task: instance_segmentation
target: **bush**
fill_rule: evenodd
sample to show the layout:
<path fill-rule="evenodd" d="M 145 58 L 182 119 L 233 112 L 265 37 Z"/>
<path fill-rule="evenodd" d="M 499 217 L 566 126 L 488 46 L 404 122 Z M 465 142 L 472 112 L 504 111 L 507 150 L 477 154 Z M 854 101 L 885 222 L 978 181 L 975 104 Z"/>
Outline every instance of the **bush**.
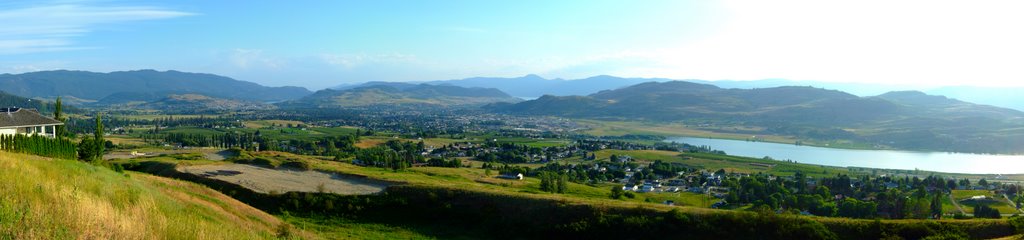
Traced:
<path fill-rule="evenodd" d="M 301 170 L 306 171 L 312 170 L 312 168 L 310 164 L 304 161 L 290 161 L 282 164 L 278 167 L 289 168 L 297 169 Z"/>

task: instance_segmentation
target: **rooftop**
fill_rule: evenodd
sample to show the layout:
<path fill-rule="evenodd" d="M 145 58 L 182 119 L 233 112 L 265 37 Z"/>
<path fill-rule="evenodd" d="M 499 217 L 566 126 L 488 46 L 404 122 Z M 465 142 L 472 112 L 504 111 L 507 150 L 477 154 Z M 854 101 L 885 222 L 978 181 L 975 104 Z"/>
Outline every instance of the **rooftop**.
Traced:
<path fill-rule="evenodd" d="M 10 107 L 8 108 L 0 108 L 0 127 L 16 127 L 27 126 L 50 125 L 62 125 L 63 123 L 52 118 L 44 116 L 34 109 L 26 109 Z"/>

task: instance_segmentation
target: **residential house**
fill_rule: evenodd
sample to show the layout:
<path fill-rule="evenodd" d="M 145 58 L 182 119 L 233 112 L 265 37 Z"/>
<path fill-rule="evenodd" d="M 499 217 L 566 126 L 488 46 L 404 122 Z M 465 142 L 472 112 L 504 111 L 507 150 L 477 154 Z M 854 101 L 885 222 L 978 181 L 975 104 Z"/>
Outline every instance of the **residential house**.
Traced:
<path fill-rule="evenodd" d="M 44 116 L 34 109 L 12 108 L 0 108 L 0 135 L 12 135 L 17 134 L 30 135 L 37 135 L 49 137 L 55 137 L 56 130 L 56 126 L 63 125 L 63 123 L 52 118 Z"/>
<path fill-rule="evenodd" d="M 521 180 L 525 177 L 524 176 L 522 173 L 519 173 L 515 174 L 502 174 L 496 177 L 506 179 Z"/>

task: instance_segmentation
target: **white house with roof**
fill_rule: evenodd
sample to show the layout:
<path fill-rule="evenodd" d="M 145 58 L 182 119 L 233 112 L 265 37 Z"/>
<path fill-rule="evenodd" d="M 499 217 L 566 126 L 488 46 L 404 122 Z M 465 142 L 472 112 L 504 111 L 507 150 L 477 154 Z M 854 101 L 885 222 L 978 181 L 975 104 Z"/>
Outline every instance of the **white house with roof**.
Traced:
<path fill-rule="evenodd" d="M 56 126 L 63 125 L 63 123 L 52 118 L 44 116 L 34 109 L 28 109 L 9 107 L 7 108 L 0 108 L 0 135 L 13 135 L 17 134 L 30 135 L 37 135 L 49 137 L 55 137 L 56 130 Z"/>

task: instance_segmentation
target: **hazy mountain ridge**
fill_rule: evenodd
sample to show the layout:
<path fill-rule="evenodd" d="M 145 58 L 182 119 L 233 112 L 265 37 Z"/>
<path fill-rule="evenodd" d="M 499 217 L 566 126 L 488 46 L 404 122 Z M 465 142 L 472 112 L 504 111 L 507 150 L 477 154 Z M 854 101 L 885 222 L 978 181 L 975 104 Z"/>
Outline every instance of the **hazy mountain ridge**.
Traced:
<path fill-rule="evenodd" d="M 373 82 L 350 88 L 344 88 L 340 90 L 332 89 L 326 89 L 318 91 L 304 98 L 279 104 L 279 106 L 328 108 L 392 104 L 426 104 L 452 106 L 463 105 L 478 105 L 501 102 L 518 102 L 522 99 L 515 98 L 497 89 L 491 88 L 469 88 L 454 86 L 442 86 L 426 84 Z"/>
<path fill-rule="evenodd" d="M 767 128 L 766 133 L 818 138 L 850 139 L 877 142 L 908 149 L 933 149 L 954 151 L 992 152 L 1023 151 L 1020 138 L 1024 136 L 1024 112 L 1008 109 L 976 104 L 917 92 L 893 92 L 871 97 L 861 97 L 840 91 L 809 87 L 783 87 L 748 89 L 724 89 L 712 85 L 678 81 L 658 83 L 653 82 L 582 96 L 548 96 L 515 104 L 494 104 L 486 107 L 497 112 L 531 115 L 552 115 L 570 117 L 669 122 L 684 120 L 703 120 L 753 125 Z"/>
<path fill-rule="evenodd" d="M 173 92 L 174 93 L 195 93 L 220 98 L 237 99 L 267 102 L 280 101 L 299 98 L 312 93 L 306 89 L 299 87 L 267 87 L 255 83 L 237 80 L 222 76 L 200 73 L 190 73 L 175 71 L 165 71 L 143 70 L 104 73 L 81 71 L 57 70 L 14 74 L 0 74 L 0 84 L 10 93 L 27 97 L 52 99 L 58 96 L 72 96 L 80 99 L 99 100 L 118 93 L 129 93 L 140 94 Z"/>
<path fill-rule="evenodd" d="M 422 83 L 434 85 L 446 85 L 473 88 L 496 88 L 513 96 L 520 97 L 533 98 L 548 95 L 564 96 L 573 95 L 585 95 L 604 90 L 614 89 L 644 82 L 657 81 L 668 81 L 668 79 L 623 78 L 604 75 L 596 76 L 583 79 L 568 80 L 558 79 L 546 79 L 537 75 L 531 74 L 526 76 L 509 78 L 491 77 L 477 77 L 462 79 L 413 82 L 408 83 Z M 393 84 L 389 82 L 368 82 L 362 84 L 350 85 L 341 85 L 331 88 L 340 90 L 372 85 L 384 85 Z"/>
<path fill-rule="evenodd" d="M 703 80 L 689 79 L 677 80 L 662 78 L 629 78 L 601 75 L 587 78 L 566 80 L 560 79 L 547 79 L 532 74 L 521 77 L 508 78 L 488 77 L 478 77 L 462 79 L 415 82 L 439 85 L 450 85 L 466 87 L 473 87 L 496 88 L 517 97 L 535 98 L 545 95 L 563 96 L 578 95 L 587 95 L 606 90 L 611 90 L 646 82 L 684 81 L 712 85 L 724 88 L 752 89 L 757 88 L 770 88 L 786 86 L 805 86 L 837 90 L 860 96 L 873 96 L 895 91 L 915 90 L 935 95 L 941 95 L 976 103 L 1004 107 L 1024 111 L 1024 98 L 1019 93 L 1024 92 L 1024 88 L 1005 88 L 960 86 L 932 87 L 911 85 L 831 82 L 815 81 L 801 81 L 782 79 L 769 79 L 744 81 L 734 80 Z M 362 84 L 352 84 L 340 85 L 332 89 L 348 89 L 369 84 L 378 85 L 388 83 L 384 82 L 369 82 Z"/>

